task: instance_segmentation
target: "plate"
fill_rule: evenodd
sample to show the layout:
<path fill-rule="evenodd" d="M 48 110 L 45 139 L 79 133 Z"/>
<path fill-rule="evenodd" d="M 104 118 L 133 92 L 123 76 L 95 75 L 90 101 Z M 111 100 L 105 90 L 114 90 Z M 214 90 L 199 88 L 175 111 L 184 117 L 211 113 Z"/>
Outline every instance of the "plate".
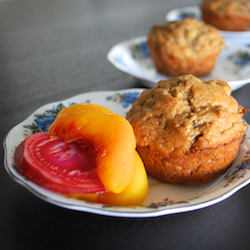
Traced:
<path fill-rule="evenodd" d="M 192 18 L 196 18 L 194 19 L 201 20 L 202 18 L 201 12 L 199 6 L 187 6 L 189 7 L 177 8 L 179 9 L 174 9 L 167 13 L 166 18 L 167 21 L 170 22 L 182 19 L 187 17 Z M 225 31 L 221 30 L 219 31 L 220 35 L 224 37 L 224 38 L 232 41 L 233 42 L 237 42 L 242 43 L 248 45 L 250 45 L 250 28 L 246 31 Z"/>
<path fill-rule="evenodd" d="M 143 205 L 139 206 L 122 207 L 106 205 L 88 202 L 66 197 L 43 188 L 25 178 L 19 173 L 15 167 L 13 156 L 16 148 L 25 137 L 38 131 L 46 131 L 61 109 L 74 103 L 82 103 L 86 102 L 95 103 L 106 107 L 124 117 L 126 113 L 130 108 L 132 103 L 144 89 L 127 89 L 127 90 L 95 92 L 81 94 L 65 100 L 48 104 L 38 109 L 25 120 L 10 130 L 4 141 L 4 162 L 5 168 L 9 175 L 18 183 L 22 185 L 35 195 L 44 200 L 55 205 L 68 209 L 109 216 L 137 218 L 149 217 L 153 217 L 178 213 L 200 209 L 217 203 L 227 198 L 246 185 L 250 182 L 250 132 L 248 128 L 241 145 L 238 156 L 230 169 L 224 175 L 217 179 L 208 183 L 196 186 L 182 185 L 176 185 L 163 183 L 149 176 L 149 194 Z"/>
<path fill-rule="evenodd" d="M 140 37 L 138 38 L 132 39 L 118 44 L 112 47 L 107 56 L 108 60 L 118 69 L 133 76 L 143 83 L 146 87 L 154 87 L 159 80 L 170 78 L 170 76 L 164 75 L 157 72 L 153 64 L 146 42 L 146 37 Z M 232 89 L 235 90 L 250 82 L 250 48 L 244 45 L 227 42 L 224 50 L 220 53 L 213 71 L 208 75 L 204 77 L 198 77 L 202 79 L 207 80 L 219 79 L 228 82 Z"/>

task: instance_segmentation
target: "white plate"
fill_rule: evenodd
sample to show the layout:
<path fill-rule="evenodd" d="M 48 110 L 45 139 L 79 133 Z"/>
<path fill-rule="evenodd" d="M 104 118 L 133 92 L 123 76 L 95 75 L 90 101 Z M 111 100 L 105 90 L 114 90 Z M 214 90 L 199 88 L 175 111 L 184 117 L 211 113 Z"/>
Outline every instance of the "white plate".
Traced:
<path fill-rule="evenodd" d="M 203 208 L 219 202 L 227 198 L 246 185 L 250 182 L 250 131 L 248 129 L 242 142 L 238 156 L 233 165 L 226 174 L 215 180 L 206 184 L 194 186 L 184 185 L 175 185 L 160 182 L 149 176 L 149 193 L 148 197 L 142 206 L 124 207 L 110 206 L 68 198 L 45 189 L 33 183 L 20 175 L 15 167 L 13 158 L 15 149 L 27 134 L 33 134 L 38 127 L 42 132 L 46 127 L 44 121 L 47 121 L 47 125 L 62 107 L 62 105 L 68 106 L 72 103 L 90 102 L 102 105 L 119 114 L 124 117 L 131 106 L 131 102 L 140 94 L 143 89 L 129 89 L 125 90 L 87 93 L 75 96 L 66 100 L 45 105 L 37 110 L 25 120 L 10 130 L 4 141 L 4 152 L 5 150 L 4 161 L 5 167 L 10 176 L 16 181 L 38 197 L 50 203 L 69 209 L 110 216 L 125 217 L 153 217 L 190 211 Z"/>
<path fill-rule="evenodd" d="M 201 15 L 201 11 L 199 6 L 187 6 L 189 7 L 177 8 L 179 9 L 174 9 L 167 13 L 166 18 L 167 21 L 170 22 L 182 19 L 186 17 L 194 18 L 198 20 L 202 19 Z M 220 30 L 219 33 L 225 38 L 233 42 L 239 42 L 248 45 L 250 45 L 250 28 L 246 31 L 224 31 Z"/>
<path fill-rule="evenodd" d="M 170 78 L 170 76 L 164 75 L 157 72 L 153 64 L 146 42 L 146 37 L 140 37 L 120 43 L 112 47 L 107 56 L 108 60 L 118 69 L 133 76 L 141 81 L 146 87 L 154 87 L 159 80 Z M 241 44 L 238 44 L 227 42 L 225 47 L 218 57 L 216 64 L 212 72 L 208 75 L 204 77 L 200 77 L 201 79 L 208 80 L 219 79 L 228 82 L 234 91 L 235 90 L 250 82 L 250 48 Z"/>

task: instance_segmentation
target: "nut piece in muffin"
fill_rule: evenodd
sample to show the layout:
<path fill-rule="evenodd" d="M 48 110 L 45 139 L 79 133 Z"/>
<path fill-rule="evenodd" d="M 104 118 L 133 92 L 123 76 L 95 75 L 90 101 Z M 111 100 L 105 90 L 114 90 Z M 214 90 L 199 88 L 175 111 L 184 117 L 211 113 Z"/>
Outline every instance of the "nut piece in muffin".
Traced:
<path fill-rule="evenodd" d="M 196 76 L 201 76 L 208 75 L 213 70 L 219 54 L 224 47 L 224 39 L 218 34 L 218 30 L 214 27 L 203 22 L 190 18 L 186 18 L 181 20 L 160 25 L 153 26 L 149 33 L 147 42 L 153 62 L 157 71 L 160 73 L 171 76 L 179 76 L 185 74 L 192 74 Z"/>
<path fill-rule="evenodd" d="M 152 176 L 162 181 L 172 183 L 199 184 L 208 182 L 222 175 L 231 165 L 237 156 L 241 141 L 248 126 L 243 123 L 243 116 L 248 110 L 243 108 L 231 95 L 231 89 L 227 82 L 218 80 L 204 81 L 192 75 L 178 76 L 180 77 L 160 81 L 155 88 L 143 91 L 139 98 L 134 102 L 126 117 L 133 127 L 136 138 L 137 150 L 141 157 L 145 165 L 147 172 Z"/>
<path fill-rule="evenodd" d="M 230 31 L 246 31 L 250 24 L 250 2 L 246 0 L 203 0 L 200 6 L 202 14 L 202 19 L 207 23 L 212 25 L 221 30 Z"/>

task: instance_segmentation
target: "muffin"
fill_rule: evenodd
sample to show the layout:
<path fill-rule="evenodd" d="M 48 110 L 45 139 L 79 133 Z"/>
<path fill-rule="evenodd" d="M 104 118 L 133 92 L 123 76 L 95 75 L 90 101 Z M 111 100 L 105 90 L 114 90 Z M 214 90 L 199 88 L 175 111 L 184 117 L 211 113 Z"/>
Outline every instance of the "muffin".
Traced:
<path fill-rule="evenodd" d="M 218 30 L 214 27 L 203 22 L 190 18 L 186 18 L 181 20 L 160 25 L 153 26 L 149 33 L 147 42 L 153 62 L 157 71 L 160 73 L 171 76 L 179 76 L 185 74 L 192 74 L 196 76 L 201 76 L 208 75 L 213 69 L 220 51 L 224 48 L 224 39 L 218 34 Z"/>
<path fill-rule="evenodd" d="M 202 14 L 202 18 L 205 22 L 214 26 L 221 30 L 230 31 L 245 31 L 248 29 L 250 22 L 250 2 L 246 0 L 203 0 L 200 7 Z"/>
<path fill-rule="evenodd" d="M 218 80 L 204 81 L 192 75 L 178 76 L 180 77 L 160 81 L 155 88 L 143 91 L 139 98 L 134 102 L 126 117 L 133 127 L 136 138 L 137 150 L 141 157 L 149 174 L 162 181 L 171 183 L 200 184 L 208 182 L 222 175 L 231 165 L 237 156 L 241 141 L 247 128 L 243 121 L 243 116 L 248 110 L 243 108 L 231 95 L 231 89 L 227 82 Z"/>

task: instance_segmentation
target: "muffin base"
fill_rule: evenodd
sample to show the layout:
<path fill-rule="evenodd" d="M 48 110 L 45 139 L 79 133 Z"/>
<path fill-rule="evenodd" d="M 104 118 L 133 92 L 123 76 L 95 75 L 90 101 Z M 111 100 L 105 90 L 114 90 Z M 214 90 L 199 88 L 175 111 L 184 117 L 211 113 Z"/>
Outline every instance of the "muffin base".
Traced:
<path fill-rule="evenodd" d="M 217 148 L 213 148 L 205 150 L 191 150 L 186 154 L 181 154 L 173 152 L 169 155 L 163 155 L 149 147 L 142 147 L 138 146 L 137 149 L 144 163 L 146 169 L 149 174 L 154 177 L 164 182 L 167 182 L 175 184 L 179 183 L 188 184 L 201 184 L 206 183 L 219 177 L 226 172 L 228 168 L 232 165 L 234 161 L 237 156 L 243 135 L 223 145 L 218 146 Z"/>
<path fill-rule="evenodd" d="M 202 18 L 204 22 L 212 25 L 220 30 L 231 31 L 247 31 L 250 23 L 250 18 L 247 18 L 243 16 L 239 16 L 235 17 L 229 15 L 223 16 L 217 15 L 209 11 L 206 11 L 202 10 Z"/>
<path fill-rule="evenodd" d="M 171 56 L 167 54 L 164 54 L 159 51 L 155 48 L 153 48 L 149 43 L 149 47 L 152 59 L 156 69 L 159 73 L 175 77 L 181 75 L 192 74 L 196 76 L 204 76 L 209 74 L 213 69 L 215 65 L 219 53 L 215 53 L 211 55 L 206 56 L 206 57 L 195 60 L 193 59 L 179 60 L 178 55 L 174 56 Z"/>

